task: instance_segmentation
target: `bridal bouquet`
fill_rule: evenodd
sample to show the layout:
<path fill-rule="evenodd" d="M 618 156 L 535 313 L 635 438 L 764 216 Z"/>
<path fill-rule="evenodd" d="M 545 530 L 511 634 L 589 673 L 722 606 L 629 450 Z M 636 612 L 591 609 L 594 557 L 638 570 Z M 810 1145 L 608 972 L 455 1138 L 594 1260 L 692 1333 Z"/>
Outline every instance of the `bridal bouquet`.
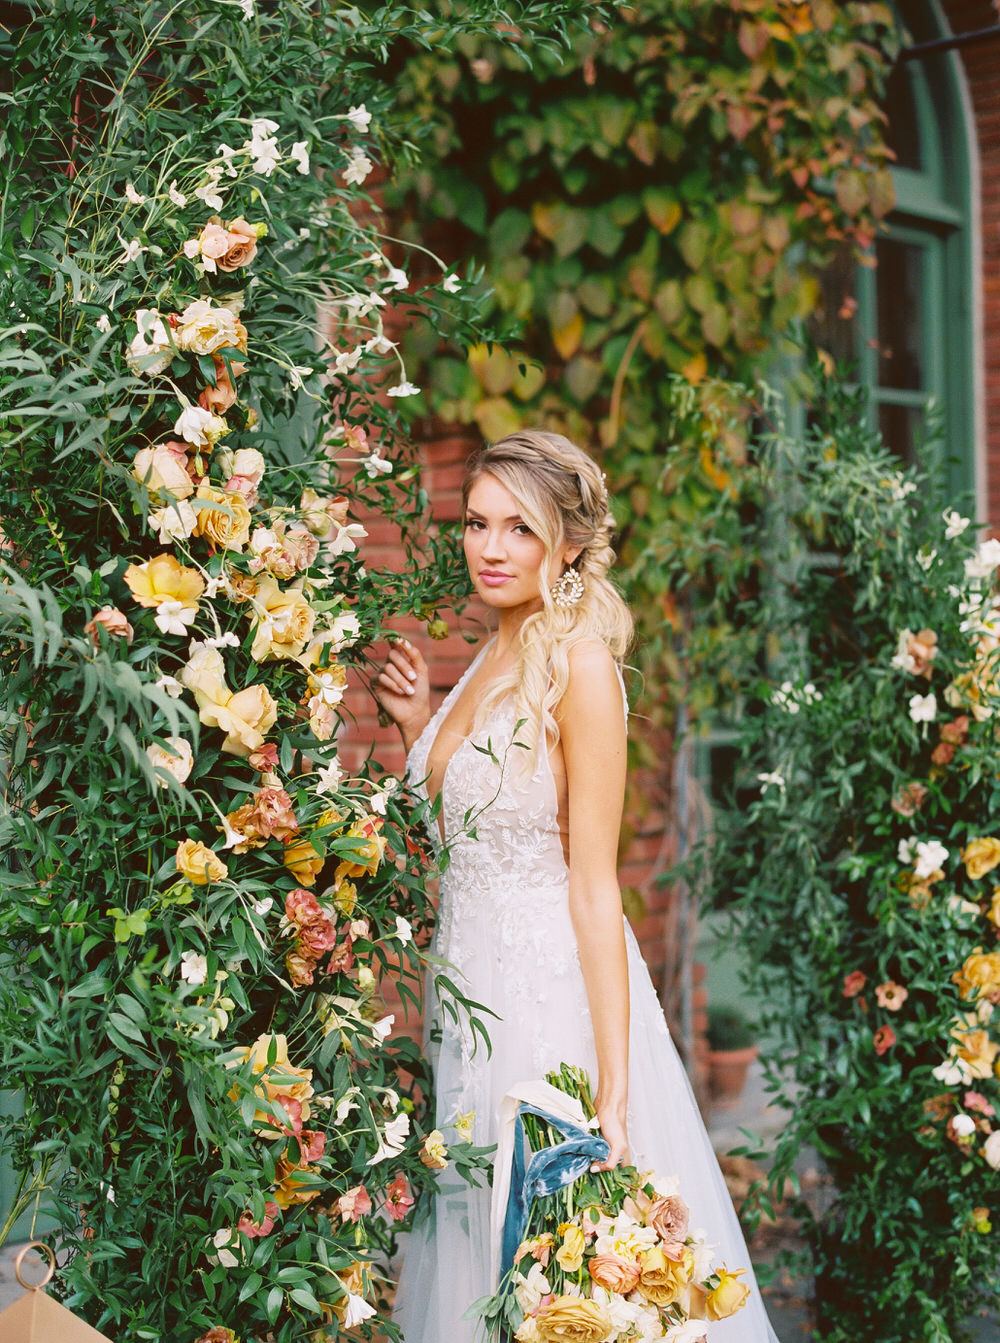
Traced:
<path fill-rule="evenodd" d="M 496 1293 L 474 1303 L 469 1312 L 482 1316 L 487 1338 L 520 1343 L 625 1343 L 630 1340 L 700 1343 L 707 1338 L 707 1321 L 723 1319 L 742 1308 L 750 1289 L 738 1279 L 747 1270 L 713 1266 L 713 1254 L 702 1233 L 689 1232 L 689 1210 L 679 1192 L 677 1178 L 624 1166 L 591 1173 L 590 1164 L 605 1157 L 609 1147 L 599 1132 L 587 1071 L 565 1065 L 508 1097 L 514 1134 L 509 1163 L 501 1140 L 494 1183 L 494 1269 L 498 1269 Z M 525 1165 L 524 1137 L 531 1154 Z"/>

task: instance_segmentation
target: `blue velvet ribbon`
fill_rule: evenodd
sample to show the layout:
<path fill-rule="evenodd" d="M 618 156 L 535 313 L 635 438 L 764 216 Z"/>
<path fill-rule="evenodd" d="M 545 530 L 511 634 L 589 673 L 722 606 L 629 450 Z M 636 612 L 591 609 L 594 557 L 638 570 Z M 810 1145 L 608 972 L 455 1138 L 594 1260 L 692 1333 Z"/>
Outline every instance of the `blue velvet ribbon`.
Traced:
<path fill-rule="evenodd" d="M 513 1263 L 515 1252 L 522 1239 L 532 1202 L 536 1197 L 548 1195 L 569 1184 L 587 1172 L 592 1162 L 606 1160 L 611 1146 L 600 1134 L 554 1116 L 530 1104 L 522 1103 L 518 1108 L 515 1123 L 511 1177 L 502 1238 L 500 1273 L 502 1279 Z M 563 1135 L 565 1141 L 533 1153 L 525 1168 L 523 1113 L 535 1114 Z"/>

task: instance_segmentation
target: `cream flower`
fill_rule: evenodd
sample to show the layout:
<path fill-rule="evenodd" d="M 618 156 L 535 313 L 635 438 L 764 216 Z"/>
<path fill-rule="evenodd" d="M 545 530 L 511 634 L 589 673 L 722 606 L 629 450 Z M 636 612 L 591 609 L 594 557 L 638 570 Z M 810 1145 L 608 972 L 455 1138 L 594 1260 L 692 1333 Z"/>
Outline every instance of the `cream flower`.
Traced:
<path fill-rule="evenodd" d="M 204 484 L 198 487 L 195 498 L 202 503 L 197 509 L 196 532 L 215 548 L 240 551 L 247 544 L 250 535 L 251 515 L 246 502 L 238 492 L 227 492 Z"/>
<path fill-rule="evenodd" d="M 244 758 L 264 743 L 265 736 L 277 719 L 277 708 L 267 688 L 261 685 L 253 685 L 233 694 L 226 685 L 223 659 L 218 650 L 204 645 L 194 645 L 191 659 L 182 670 L 180 680 L 193 694 L 198 705 L 200 721 L 207 726 L 217 726 L 227 734 L 222 746 L 224 751 Z"/>
<path fill-rule="evenodd" d="M 206 448 L 212 446 L 230 431 L 225 418 L 196 405 L 190 405 L 184 408 L 173 427 L 174 432 L 187 442 L 198 448 Z"/>
<path fill-rule="evenodd" d="M 372 171 L 374 166 L 363 150 L 356 146 L 352 146 L 348 165 L 343 171 L 344 182 L 349 185 L 363 183 L 367 177 Z"/>
<path fill-rule="evenodd" d="M 126 352 L 126 361 L 133 374 L 151 377 L 162 373 L 169 367 L 174 355 L 174 348 L 166 325 L 157 309 L 138 309 L 134 315 L 138 330 Z"/>
<path fill-rule="evenodd" d="M 190 775 L 194 761 L 191 745 L 183 738 L 171 736 L 165 739 L 167 747 L 155 743 L 146 748 L 147 757 L 154 768 L 164 770 L 175 778 L 182 785 Z M 157 779 L 159 788 L 166 788 L 170 785 L 166 779 Z"/>
<path fill-rule="evenodd" d="M 182 350 L 198 354 L 211 354 L 225 348 L 234 348 L 245 354 L 247 349 L 247 332 L 240 320 L 226 307 L 214 304 L 207 300 L 199 299 L 189 304 L 179 316 L 175 336 L 178 347 Z"/>
<path fill-rule="evenodd" d="M 258 662 L 275 659 L 299 657 L 312 635 L 315 620 L 315 613 L 305 598 L 299 585 L 282 590 L 270 575 L 263 575 L 258 581 L 252 604 L 255 634 L 251 648 L 251 656 Z"/>
<path fill-rule="evenodd" d="M 194 492 L 194 484 L 187 470 L 187 453 L 182 444 L 167 443 L 140 449 L 133 460 L 132 475 L 139 483 L 144 484 L 150 494 L 167 499 L 186 499 Z"/>
<path fill-rule="evenodd" d="M 223 478 L 237 477 L 246 478 L 255 485 L 259 485 L 265 473 L 266 467 L 265 459 L 259 449 L 245 448 L 235 450 L 224 448 L 219 450 L 216 460 Z"/>
<path fill-rule="evenodd" d="M 148 523 L 151 529 L 156 532 L 161 545 L 167 545 L 174 541 L 187 539 L 194 533 L 197 522 L 197 515 L 192 505 L 186 500 L 176 500 L 149 514 Z"/>

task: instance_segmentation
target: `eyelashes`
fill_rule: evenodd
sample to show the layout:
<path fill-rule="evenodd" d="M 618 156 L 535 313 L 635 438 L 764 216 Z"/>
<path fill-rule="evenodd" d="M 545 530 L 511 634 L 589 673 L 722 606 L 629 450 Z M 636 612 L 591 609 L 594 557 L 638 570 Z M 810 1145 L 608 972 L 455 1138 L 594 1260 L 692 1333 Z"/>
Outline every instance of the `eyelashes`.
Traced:
<path fill-rule="evenodd" d="M 465 528 L 478 528 L 483 525 L 480 519 L 467 519 L 464 524 Z M 516 532 L 522 532 L 527 535 L 533 534 L 527 524 L 516 524 L 513 529 Z"/>

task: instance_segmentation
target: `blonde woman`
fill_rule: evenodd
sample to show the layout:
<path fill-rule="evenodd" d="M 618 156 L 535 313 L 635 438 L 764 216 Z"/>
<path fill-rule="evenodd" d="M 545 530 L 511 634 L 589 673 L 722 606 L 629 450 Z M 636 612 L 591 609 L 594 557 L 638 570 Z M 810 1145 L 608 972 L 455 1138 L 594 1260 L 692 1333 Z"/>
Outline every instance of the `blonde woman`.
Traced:
<path fill-rule="evenodd" d="M 499 1015 L 485 1018 L 493 1052 L 476 1039 L 465 1020 L 439 1010 L 429 974 L 424 1043 L 435 1073 L 436 1123 L 449 1141 L 460 1119 L 478 1145 L 496 1142 L 499 1105 L 507 1089 L 565 1061 L 586 1067 L 595 1083 L 598 1120 L 611 1152 L 598 1169 L 624 1162 L 678 1177 L 693 1220 L 716 1246 L 716 1262 L 734 1268 L 751 1264 L 738 1219 L 634 934 L 623 915 L 616 863 L 626 777 L 627 697 L 620 667 L 634 633 L 631 613 L 610 579 L 612 519 L 602 473 L 588 455 L 562 435 L 526 429 L 486 447 L 469 459 L 461 491 L 465 557 L 476 592 L 496 614 L 496 629 L 434 714 L 430 711 L 428 669 L 418 650 L 405 640 L 394 646 L 377 679 L 377 697 L 399 726 L 407 752 L 407 778 L 417 793 L 442 805 L 430 832 L 436 848 L 449 850 L 432 950 L 452 963 L 464 992 Z M 473 1343 L 478 1322 L 462 1317 L 470 1303 L 496 1288 L 490 1277 L 490 1191 L 444 1172 L 428 1220 L 406 1236 L 395 1313 L 406 1343 Z M 746 1273 L 749 1300 L 732 1318 L 712 1325 L 712 1343 L 776 1343 L 750 1270 Z"/>

